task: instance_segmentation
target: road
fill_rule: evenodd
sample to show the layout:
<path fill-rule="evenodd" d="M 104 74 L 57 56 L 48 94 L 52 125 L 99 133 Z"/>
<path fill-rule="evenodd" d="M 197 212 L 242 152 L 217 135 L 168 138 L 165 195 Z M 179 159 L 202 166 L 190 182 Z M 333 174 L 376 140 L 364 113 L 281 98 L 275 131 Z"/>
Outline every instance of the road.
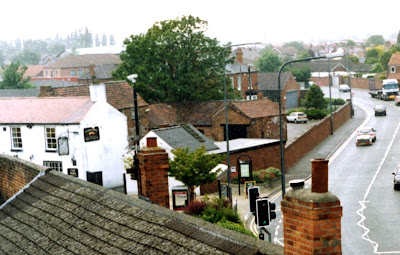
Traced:
<path fill-rule="evenodd" d="M 400 191 L 393 190 L 393 177 L 392 173 L 400 162 L 400 107 L 396 107 L 393 101 L 383 101 L 371 98 L 366 90 L 354 90 L 353 104 L 367 113 L 367 117 L 364 122 L 363 126 L 371 126 L 377 129 L 377 141 L 371 146 L 356 147 L 355 142 L 355 133 L 353 133 L 329 159 L 329 190 L 339 198 L 343 207 L 342 228 L 342 254 L 400 254 L 400 241 L 397 235 L 400 231 Z M 270 199 L 277 204 L 277 219 L 272 221 L 267 229 L 271 232 L 273 242 L 283 245 L 282 224 L 282 216 L 280 210 L 281 194 L 277 194 Z M 373 107 L 377 104 L 383 104 L 387 106 L 387 116 L 375 117 Z M 332 98 L 339 97 L 338 89 L 332 88 Z M 340 93 L 341 98 L 349 98 L 349 93 Z M 326 87 L 322 87 L 325 95 L 330 95 Z M 306 181 L 306 189 L 311 184 Z"/>

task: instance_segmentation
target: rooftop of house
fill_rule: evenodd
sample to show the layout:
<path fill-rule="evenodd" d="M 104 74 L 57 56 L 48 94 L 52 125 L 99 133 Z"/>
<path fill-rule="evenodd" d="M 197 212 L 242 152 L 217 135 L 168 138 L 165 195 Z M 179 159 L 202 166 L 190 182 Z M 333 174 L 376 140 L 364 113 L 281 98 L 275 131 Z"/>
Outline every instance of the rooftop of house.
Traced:
<path fill-rule="evenodd" d="M 258 73 L 257 75 L 258 81 L 258 89 L 261 90 L 278 90 L 278 72 L 266 72 L 262 73 Z M 283 90 L 286 84 L 290 78 L 294 79 L 293 75 L 289 72 L 281 72 L 280 80 L 281 82 L 281 90 Z"/>
<path fill-rule="evenodd" d="M 393 53 L 389 61 L 388 65 L 400 65 L 400 53 Z"/>
<path fill-rule="evenodd" d="M 199 148 L 203 145 L 207 151 L 218 149 L 218 147 L 214 144 L 214 140 L 206 137 L 193 126 L 190 124 L 180 124 L 182 125 L 167 128 L 163 128 L 152 130 L 153 132 L 174 149 L 181 148 L 188 148 L 190 153 L 191 152 Z"/>
<path fill-rule="evenodd" d="M 254 148 L 272 145 L 279 144 L 279 140 L 277 139 L 256 139 L 244 138 L 241 138 L 237 139 L 233 139 L 229 141 L 229 151 L 232 152 L 239 152 L 243 150 L 244 152 L 248 150 L 250 148 L 254 149 Z M 218 149 L 210 151 L 210 153 L 219 154 L 225 153 L 227 152 L 227 148 L 226 141 L 223 141 L 219 142 L 215 142 L 215 144 L 218 148 Z"/>
<path fill-rule="evenodd" d="M 24 76 L 25 77 L 35 77 L 37 76 L 43 71 L 44 65 L 27 65 L 28 69 L 25 71 Z"/>
<path fill-rule="evenodd" d="M 78 82 L 74 81 L 70 81 L 62 79 L 56 79 L 45 78 L 41 79 L 31 79 L 30 82 L 34 84 L 37 87 L 48 85 L 52 87 L 59 87 L 70 86 L 74 86 L 78 85 Z"/>
<path fill-rule="evenodd" d="M 297 63 L 293 63 L 292 65 L 298 68 L 309 67 L 311 72 L 326 72 L 331 71 L 339 64 L 340 64 L 350 71 L 355 72 L 371 72 L 372 68 L 372 65 L 357 63 L 358 64 L 353 63 L 347 59 L 330 59 L 329 61 L 326 59 L 317 59 L 319 60 L 314 60 L 305 62 Z"/>
<path fill-rule="evenodd" d="M 48 97 L 44 98 L 0 98 L 0 123 L 7 124 L 12 124 L 17 123 L 24 124 L 28 123 L 33 124 L 76 124 L 80 122 L 94 104 L 89 97 L 77 97 L 73 98 L 69 97 L 68 98 L 58 97 Z"/>
<path fill-rule="evenodd" d="M 207 102 L 192 102 L 168 104 L 164 103 L 148 105 L 145 111 L 145 118 L 148 122 L 148 127 L 153 128 L 175 126 L 181 123 L 189 123 L 195 126 L 208 126 L 212 125 L 214 116 L 224 111 L 224 101 L 209 101 Z M 229 106 L 238 111 L 249 118 L 257 118 L 278 115 L 278 105 L 267 98 L 248 101 L 247 100 L 241 101 L 229 101 Z"/>
<path fill-rule="evenodd" d="M 182 213 L 173 211 L 121 193 L 54 171 L 46 171 L 43 175 L 34 180 L 16 196 L 9 200 L 0 207 L 0 243 L 1 251 L 8 254 L 157 254 L 283 254 L 282 247 L 222 227 Z"/>
<path fill-rule="evenodd" d="M 119 56 L 114 54 L 89 54 L 87 55 L 72 55 L 59 59 L 54 63 L 48 65 L 44 69 L 69 68 L 86 67 L 99 65 L 106 64 L 119 64 L 123 61 L 121 61 Z"/>
<path fill-rule="evenodd" d="M 112 63 L 114 64 L 103 64 L 97 65 L 94 67 L 94 71 L 95 79 L 111 79 L 112 77 L 112 71 L 116 70 L 118 68 L 118 64 L 116 63 Z M 92 80 L 92 78 L 90 74 L 90 72 L 87 72 L 77 79 L 79 80 Z"/>

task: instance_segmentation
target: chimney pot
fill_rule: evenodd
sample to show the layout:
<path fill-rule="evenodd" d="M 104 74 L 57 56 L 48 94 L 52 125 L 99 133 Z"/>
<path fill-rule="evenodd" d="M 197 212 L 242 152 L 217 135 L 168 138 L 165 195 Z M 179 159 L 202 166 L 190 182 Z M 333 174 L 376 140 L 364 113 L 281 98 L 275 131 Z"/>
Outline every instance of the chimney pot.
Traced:
<path fill-rule="evenodd" d="M 325 159 L 313 159 L 312 161 L 311 159 L 312 167 L 312 184 L 311 191 L 317 193 L 323 193 L 328 192 L 328 166 L 329 160 Z"/>
<path fill-rule="evenodd" d="M 147 147 L 157 147 L 157 138 L 155 137 L 148 137 L 146 141 L 147 141 Z"/>

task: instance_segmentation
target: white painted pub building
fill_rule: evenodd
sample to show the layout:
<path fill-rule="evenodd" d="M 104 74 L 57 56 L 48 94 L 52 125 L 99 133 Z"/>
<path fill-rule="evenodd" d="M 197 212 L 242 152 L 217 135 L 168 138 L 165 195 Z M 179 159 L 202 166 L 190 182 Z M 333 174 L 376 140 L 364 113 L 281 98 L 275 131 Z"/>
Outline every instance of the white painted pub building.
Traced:
<path fill-rule="evenodd" d="M 90 86 L 90 97 L 54 97 L 22 98 L 0 98 L 0 153 L 11 155 L 39 165 L 43 165 L 56 170 L 103 186 L 107 188 L 112 188 L 124 185 L 123 175 L 125 171 L 122 157 L 128 149 L 127 121 L 126 116 L 107 103 L 104 84 Z"/>

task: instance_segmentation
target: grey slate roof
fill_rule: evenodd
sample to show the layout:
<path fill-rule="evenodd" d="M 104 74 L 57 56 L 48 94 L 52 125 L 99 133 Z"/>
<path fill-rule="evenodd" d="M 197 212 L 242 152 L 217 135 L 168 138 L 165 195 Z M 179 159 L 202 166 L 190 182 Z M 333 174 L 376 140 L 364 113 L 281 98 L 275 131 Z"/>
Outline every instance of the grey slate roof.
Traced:
<path fill-rule="evenodd" d="M 248 73 L 248 66 L 240 63 L 236 61 L 232 64 L 230 64 L 226 65 L 227 74 L 233 74 Z M 255 72 L 256 70 L 254 67 L 250 66 L 250 70 L 251 72 Z"/>
<path fill-rule="evenodd" d="M 269 72 L 267 73 L 258 73 L 258 90 L 262 91 L 265 90 L 278 90 L 278 72 Z M 281 72 L 280 80 L 281 82 L 281 90 L 283 90 L 291 74 L 290 72 Z"/>
<path fill-rule="evenodd" d="M 118 64 L 99 64 L 101 65 L 97 65 L 94 67 L 94 71 L 96 78 L 97 79 L 108 79 L 112 78 L 111 72 L 117 69 L 118 68 Z M 79 80 L 84 79 L 84 80 L 88 79 L 92 79 L 92 78 L 89 73 L 90 72 L 87 72 L 77 79 Z"/>
<path fill-rule="evenodd" d="M 190 153 L 204 145 L 207 151 L 212 150 L 218 149 L 218 147 L 214 144 L 214 140 L 205 136 L 200 132 L 191 124 L 181 124 L 180 126 L 176 126 L 167 128 L 164 128 L 153 130 L 154 134 L 155 133 L 161 138 L 168 144 L 175 149 L 179 147 L 182 148 L 188 148 Z"/>
<path fill-rule="evenodd" d="M 306 62 L 294 63 L 290 65 L 295 66 L 299 68 L 305 67 L 309 67 L 311 72 L 326 72 L 331 71 L 339 64 L 343 65 L 346 69 L 350 68 L 350 71 L 355 72 L 371 72 L 372 68 L 372 65 L 362 64 L 363 63 L 355 64 L 350 61 L 346 59 L 333 60 L 333 59 L 329 60 L 329 64 L 327 59 L 318 59 L 320 60 L 315 60 Z"/>
<path fill-rule="evenodd" d="M 34 85 L 38 87 L 46 85 L 48 85 L 54 88 L 59 87 L 75 86 L 79 84 L 76 82 L 67 81 L 51 79 L 45 79 L 43 80 L 31 80 L 31 81 Z"/>
<path fill-rule="evenodd" d="M 105 188 L 55 171 L 50 171 L 33 182 L 17 196 L 6 204 L 0 211 L 0 254 L 7 254 L 283 254 L 282 247 L 241 234 L 181 213 L 170 210 Z"/>
<path fill-rule="evenodd" d="M 0 89 L 0 97 L 36 97 L 39 95 L 40 91 L 40 89 Z"/>

